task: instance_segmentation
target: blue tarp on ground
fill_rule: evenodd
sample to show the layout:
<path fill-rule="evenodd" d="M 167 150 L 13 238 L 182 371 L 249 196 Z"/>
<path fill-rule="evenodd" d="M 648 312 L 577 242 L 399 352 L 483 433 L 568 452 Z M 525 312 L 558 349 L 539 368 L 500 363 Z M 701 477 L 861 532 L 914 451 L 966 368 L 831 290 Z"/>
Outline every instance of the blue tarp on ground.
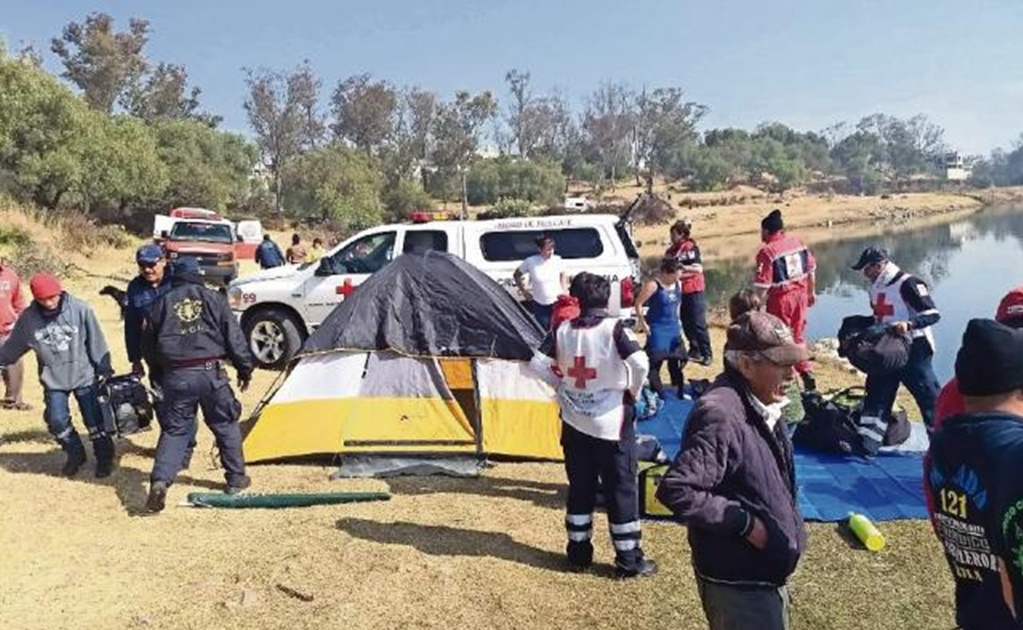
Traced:
<path fill-rule="evenodd" d="M 849 512 L 858 512 L 875 521 L 927 518 L 922 482 L 922 452 L 884 453 L 870 460 L 861 458 L 828 455 L 797 449 L 795 460 L 800 507 L 806 520 L 830 522 L 845 520 Z M 674 458 L 679 449 L 686 420 L 693 407 L 693 402 L 675 398 L 669 394 L 664 407 L 656 417 L 638 423 L 637 432 L 656 436 L 669 457 Z"/>

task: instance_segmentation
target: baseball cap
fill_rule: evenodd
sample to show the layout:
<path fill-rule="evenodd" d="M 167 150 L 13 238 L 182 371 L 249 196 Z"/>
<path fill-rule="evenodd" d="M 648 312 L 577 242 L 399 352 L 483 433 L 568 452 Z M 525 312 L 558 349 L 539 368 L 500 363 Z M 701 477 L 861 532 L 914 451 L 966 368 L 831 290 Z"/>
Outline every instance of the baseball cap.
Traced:
<path fill-rule="evenodd" d="M 1023 331 L 989 319 L 973 319 L 968 323 L 955 363 L 955 372 L 960 392 L 968 396 L 989 396 L 1007 393 L 1023 387 Z"/>
<path fill-rule="evenodd" d="M 141 264 L 144 263 L 150 264 L 155 263 L 164 258 L 164 253 L 161 247 L 151 243 L 140 246 L 136 252 L 136 262 Z"/>
<path fill-rule="evenodd" d="M 1023 285 L 1009 291 L 1002 299 L 998 307 L 995 319 L 1002 323 L 1017 326 L 1023 325 Z"/>
<path fill-rule="evenodd" d="M 868 246 L 861 254 L 858 260 L 851 268 L 857 271 L 861 270 L 867 265 L 887 260 L 889 260 L 889 253 L 883 248 L 872 246 Z"/>
<path fill-rule="evenodd" d="M 174 275 L 191 274 L 196 274 L 200 273 L 200 266 L 197 259 L 192 256 L 183 256 L 176 259 L 173 263 L 172 268 Z"/>
<path fill-rule="evenodd" d="M 728 326 L 725 350 L 730 350 L 760 353 L 776 364 L 785 365 L 792 365 L 809 359 L 810 355 L 806 348 L 794 342 L 791 331 L 787 325 L 774 315 L 760 311 L 751 311 L 741 315 Z"/>

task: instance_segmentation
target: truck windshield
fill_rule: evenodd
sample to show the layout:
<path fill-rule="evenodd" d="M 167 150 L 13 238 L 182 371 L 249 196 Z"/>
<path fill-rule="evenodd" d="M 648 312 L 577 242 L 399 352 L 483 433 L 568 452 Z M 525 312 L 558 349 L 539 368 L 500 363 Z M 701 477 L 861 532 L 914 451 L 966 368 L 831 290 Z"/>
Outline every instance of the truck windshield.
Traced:
<path fill-rule="evenodd" d="M 189 241 L 197 241 L 232 244 L 234 240 L 230 226 L 223 224 L 184 222 L 176 222 L 169 233 L 170 240 Z"/>

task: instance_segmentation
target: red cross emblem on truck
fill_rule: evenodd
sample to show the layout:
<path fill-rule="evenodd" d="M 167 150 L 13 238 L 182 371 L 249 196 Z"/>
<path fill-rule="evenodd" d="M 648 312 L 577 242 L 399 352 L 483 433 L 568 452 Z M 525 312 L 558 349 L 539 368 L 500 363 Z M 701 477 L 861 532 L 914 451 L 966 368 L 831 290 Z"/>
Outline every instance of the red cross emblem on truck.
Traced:
<path fill-rule="evenodd" d="M 875 316 L 880 322 L 887 316 L 893 316 L 895 312 L 894 306 L 886 302 L 886 295 L 882 293 L 877 297 L 877 301 L 872 305 L 872 309 Z"/>
<path fill-rule="evenodd" d="M 585 357 L 578 356 L 574 358 L 574 365 L 567 370 L 567 375 L 575 379 L 574 384 L 576 388 L 582 389 L 586 389 L 587 380 L 592 380 L 597 377 L 597 373 L 595 369 L 586 367 L 585 361 Z"/>
<path fill-rule="evenodd" d="M 353 285 L 351 279 L 345 279 L 343 284 L 337 286 L 335 290 L 336 294 L 342 295 L 346 298 L 353 292 L 355 291 L 357 287 Z"/>

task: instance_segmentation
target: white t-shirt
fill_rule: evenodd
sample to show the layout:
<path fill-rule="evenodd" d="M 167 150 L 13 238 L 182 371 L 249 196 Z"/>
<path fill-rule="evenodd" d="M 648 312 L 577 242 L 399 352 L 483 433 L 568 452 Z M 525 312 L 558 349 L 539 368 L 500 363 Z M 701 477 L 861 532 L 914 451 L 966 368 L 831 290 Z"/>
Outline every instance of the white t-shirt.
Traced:
<path fill-rule="evenodd" d="M 550 305 L 556 302 L 558 296 L 564 292 L 561 284 L 562 258 L 555 253 L 547 260 L 541 255 L 537 254 L 527 258 L 518 268 L 518 272 L 529 276 L 530 288 L 535 302 L 541 305 Z"/>

